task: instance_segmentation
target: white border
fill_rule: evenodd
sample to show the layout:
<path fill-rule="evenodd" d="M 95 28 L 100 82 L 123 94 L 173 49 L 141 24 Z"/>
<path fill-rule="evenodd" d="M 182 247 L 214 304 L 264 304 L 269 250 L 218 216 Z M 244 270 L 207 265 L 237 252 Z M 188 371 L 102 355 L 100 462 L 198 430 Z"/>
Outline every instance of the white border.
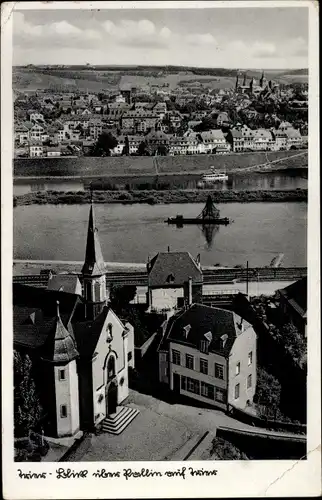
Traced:
<path fill-rule="evenodd" d="M 319 224 L 319 153 L 318 30 L 318 2 L 297 0 L 285 1 L 273 1 L 159 2 L 31 2 L 9 2 L 1 5 L 1 45 L 2 49 L 1 68 L 1 151 L 2 155 L 1 184 L 2 288 L 2 358 L 3 486 L 4 498 L 17 499 L 104 498 L 245 497 L 264 496 L 273 497 L 296 496 L 318 496 L 321 492 L 321 465 L 320 342 L 320 271 L 319 248 L 320 241 Z M 13 413 L 12 388 L 13 384 L 12 355 L 12 207 L 12 126 L 13 122 L 12 97 L 12 10 L 44 9 L 48 10 L 57 9 L 182 8 L 300 7 L 309 7 L 309 137 L 308 268 L 308 340 L 308 460 L 296 461 L 184 462 L 145 462 L 125 463 L 109 462 L 58 464 L 18 464 L 13 462 Z M 176 470 L 182 466 L 218 470 L 217 477 L 159 479 L 155 478 L 125 480 L 113 479 L 92 479 L 56 480 L 54 472 L 60 465 L 77 470 L 86 469 L 93 471 L 105 466 L 108 471 L 119 470 L 129 467 L 138 471 L 143 467 L 153 470 Z M 18 467 L 25 471 L 50 471 L 54 474 L 46 480 L 20 480 L 17 475 Z"/>

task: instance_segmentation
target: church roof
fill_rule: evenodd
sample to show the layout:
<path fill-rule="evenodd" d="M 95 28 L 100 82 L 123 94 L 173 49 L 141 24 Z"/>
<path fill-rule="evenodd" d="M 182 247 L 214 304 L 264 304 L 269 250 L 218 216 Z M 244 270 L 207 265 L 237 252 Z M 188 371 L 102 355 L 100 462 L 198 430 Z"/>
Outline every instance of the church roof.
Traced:
<path fill-rule="evenodd" d="M 109 306 L 104 306 L 100 314 L 96 317 L 94 321 L 90 320 L 90 321 L 77 322 L 73 324 L 73 329 L 77 344 L 78 349 L 81 357 L 92 358 L 95 351 L 96 346 L 99 339 L 109 310 Z"/>
<path fill-rule="evenodd" d="M 82 270 L 83 275 L 99 276 L 105 274 L 105 266 L 98 235 L 98 230 L 95 224 L 95 219 L 93 203 L 91 203 L 88 226 L 87 239 L 86 249 L 85 260 Z"/>
<path fill-rule="evenodd" d="M 79 355 L 74 337 L 65 327 L 60 316 L 59 303 L 57 300 L 57 311 L 53 326 L 50 331 L 42 348 L 42 357 L 45 361 L 49 361 L 53 363 L 62 364 L 68 363 L 78 357 Z"/>

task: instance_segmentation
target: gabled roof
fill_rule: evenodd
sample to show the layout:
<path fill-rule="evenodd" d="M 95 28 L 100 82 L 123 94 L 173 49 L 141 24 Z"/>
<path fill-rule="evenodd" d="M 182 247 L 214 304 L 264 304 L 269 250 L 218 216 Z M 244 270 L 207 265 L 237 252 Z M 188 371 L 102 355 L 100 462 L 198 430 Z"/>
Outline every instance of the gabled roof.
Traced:
<path fill-rule="evenodd" d="M 200 342 L 204 340 L 208 342 L 208 351 L 220 353 L 225 356 L 229 355 L 233 344 L 237 336 L 243 332 L 242 328 L 249 327 L 250 325 L 233 312 L 224 309 L 211 307 L 200 304 L 193 304 L 186 310 L 172 317 L 167 327 L 163 342 L 159 347 L 160 351 L 164 349 L 168 343 L 172 341 L 181 344 L 188 345 L 199 350 L 200 348 Z"/>
<path fill-rule="evenodd" d="M 306 317 L 307 309 L 307 277 L 305 277 L 288 286 L 283 289 L 280 289 L 279 292 L 289 303 L 302 317 Z"/>
<path fill-rule="evenodd" d="M 73 325 L 73 329 L 77 344 L 78 351 L 82 357 L 91 358 L 95 351 L 96 346 L 102 332 L 103 327 L 109 310 L 109 306 L 104 306 L 100 314 L 96 317 L 94 321 L 88 321 L 78 322 Z"/>
<path fill-rule="evenodd" d="M 82 292 L 81 285 L 77 275 L 65 274 L 60 274 L 56 275 L 53 275 L 49 280 L 47 287 L 48 290 L 62 291 L 73 294 L 81 296 Z"/>
<path fill-rule="evenodd" d="M 149 286 L 155 287 L 178 286 L 183 286 L 191 276 L 193 283 L 202 283 L 202 272 L 189 252 L 160 252 L 148 263 L 147 268 L 148 272 Z"/>
<path fill-rule="evenodd" d="M 93 203 L 91 203 L 88 226 L 87 239 L 86 249 L 85 260 L 82 270 L 83 275 L 99 276 L 105 274 L 105 266 L 98 235 L 98 229 L 96 229 Z"/>

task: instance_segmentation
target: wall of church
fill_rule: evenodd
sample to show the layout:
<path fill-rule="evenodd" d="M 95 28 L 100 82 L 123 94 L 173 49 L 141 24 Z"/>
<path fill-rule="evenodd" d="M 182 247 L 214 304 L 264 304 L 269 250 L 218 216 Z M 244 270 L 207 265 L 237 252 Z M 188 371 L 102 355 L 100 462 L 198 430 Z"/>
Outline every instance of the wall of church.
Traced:
<path fill-rule="evenodd" d="M 120 403 L 128 396 L 128 371 L 127 350 L 128 338 L 123 338 L 124 326 L 112 310 L 109 310 L 101 332 L 101 334 L 95 349 L 96 355 L 92 363 L 92 386 L 93 408 L 93 420 L 97 425 L 106 415 L 106 401 L 105 386 L 112 377 L 108 372 L 108 362 L 111 356 L 115 361 L 115 374 L 118 385 L 118 403 Z"/>
<path fill-rule="evenodd" d="M 127 341 L 127 355 L 128 367 L 134 368 L 135 366 L 135 359 L 134 336 L 134 329 L 132 325 L 130 323 L 126 323 L 125 325 L 128 330 Z"/>
<path fill-rule="evenodd" d="M 78 378 L 76 362 L 75 360 L 66 365 L 54 367 L 56 396 L 56 407 L 57 433 L 58 437 L 74 435 L 80 428 L 79 409 L 79 397 Z"/>

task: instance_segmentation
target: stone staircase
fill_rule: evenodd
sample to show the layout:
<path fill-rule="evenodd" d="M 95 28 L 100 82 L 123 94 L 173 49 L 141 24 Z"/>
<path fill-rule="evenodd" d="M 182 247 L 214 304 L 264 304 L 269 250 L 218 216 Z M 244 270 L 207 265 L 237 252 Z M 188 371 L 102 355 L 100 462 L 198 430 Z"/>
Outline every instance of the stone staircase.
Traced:
<path fill-rule="evenodd" d="M 138 409 L 133 408 L 126 406 L 118 406 L 115 413 L 110 415 L 103 420 L 101 429 L 103 432 L 107 432 L 111 434 L 118 435 L 123 432 L 134 419 L 140 412 Z"/>

